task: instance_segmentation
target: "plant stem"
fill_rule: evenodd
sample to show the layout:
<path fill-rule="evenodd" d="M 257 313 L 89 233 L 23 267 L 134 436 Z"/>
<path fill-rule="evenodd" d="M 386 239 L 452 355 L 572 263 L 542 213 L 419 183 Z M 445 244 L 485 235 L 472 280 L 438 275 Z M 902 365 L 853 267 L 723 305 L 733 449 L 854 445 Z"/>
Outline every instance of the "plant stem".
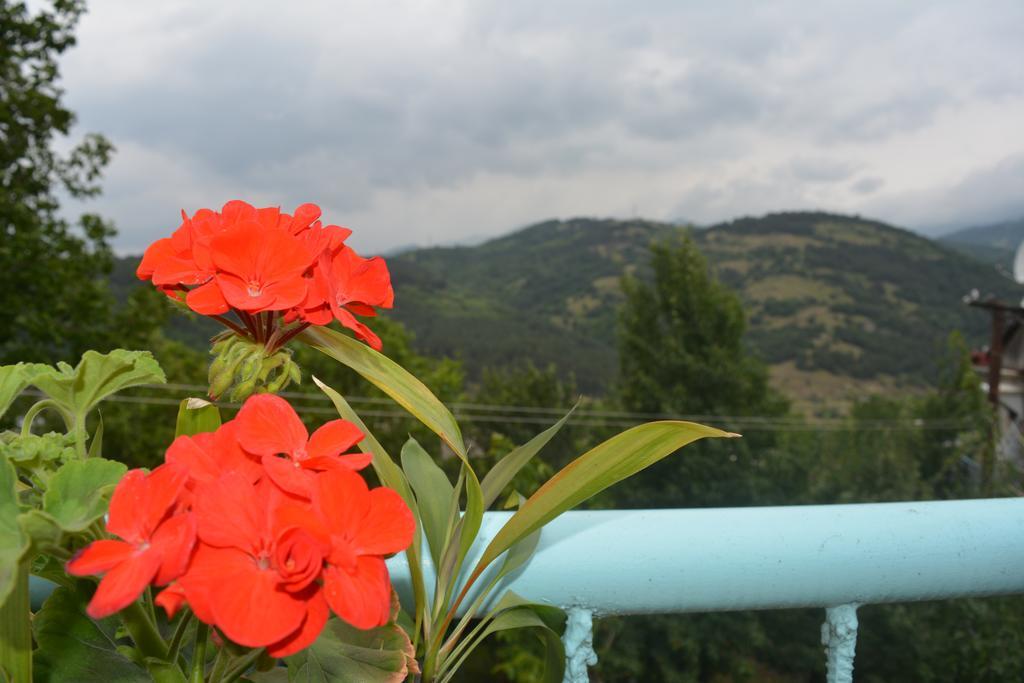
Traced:
<path fill-rule="evenodd" d="M 173 662 L 177 660 L 182 642 L 193 615 L 191 611 L 185 611 L 172 636 L 168 653 L 168 659 Z"/>
<path fill-rule="evenodd" d="M 57 402 L 51 399 L 44 399 L 32 405 L 26 413 L 23 419 L 21 435 L 23 437 L 30 435 L 32 425 L 36 417 L 44 410 L 48 408 L 56 410 L 61 416 L 64 421 L 67 428 L 71 429 L 71 416 Z"/>
<path fill-rule="evenodd" d="M 226 651 L 226 648 L 219 649 L 215 659 L 212 671 L 209 678 L 210 683 L 220 683 L 229 660 L 229 656 Z"/>
<path fill-rule="evenodd" d="M 191 673 L 189 683 L 204 683 L 206 651 L 207 640 L 209 628 L 205 623 L 200 622 L 197 626 L 193 653 Z"/>
<path fill-rule="evenodd" d="M 210 317 L 233 331 L 240 336 L 244 337 L 248 337 L 250 336 L 246 330 L 226 317 L 218 315 L 211 315 Z"/>
<path fill-rule="evenodd" d="M 120 612 L 121 619 L 139 651 L 145 656 L 153 657 L 166 661 L 168 654 L 168 646 L 150 618 L 144 605 L 139 601 L 135 601 Z"/>
<path fill-rule="evenodd" d="M 13 589 L 0 608 L 0 674 L 5 674 L 10 681 L 32 681 L 32 640 L 30 616 L 29 576 L 30 572 L 31 558 L 25 557 L 17 565 Z"/>
<path fill-rule="evenodd" d="M 257 648 L 236 659 L 234 665 L 228 670 L 223 679 L 222 683 L 232 683 L 242 676 L 262 654 L 264 648 Z"/>

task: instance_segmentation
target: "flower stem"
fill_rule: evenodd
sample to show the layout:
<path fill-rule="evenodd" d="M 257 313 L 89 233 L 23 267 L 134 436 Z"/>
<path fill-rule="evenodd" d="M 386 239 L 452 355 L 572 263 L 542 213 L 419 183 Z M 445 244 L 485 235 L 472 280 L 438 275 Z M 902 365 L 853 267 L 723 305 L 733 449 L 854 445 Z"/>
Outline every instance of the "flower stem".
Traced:
<path fill-rule="evenodd" d="M 229 669 L 223 679 L 222 683 L 233 683 L 245 673 L 260 656 L 263 651 L 263 648 L 257 648 L 237 659 L 231 669 Z"/>
<path fill-rule="evenodd" d="M 200 622 L 197 626 L 193 654 L 191 674 L 189 679 L 189 683 L 204 683 L 206 649 L 209 627 L 204 623 Z"/>
<path fill-rule="evenodd" d="M 168 653 L 168 659 L 173 662 L 177 660 L 180 650 L 181 645 L 188 627 L 192 619 L 192 611 L 185 611 L 180 620 L 173 634 Z"/>
<path fill-rule="evenodd" d="M 145 656 L 167 661 L 168 647 L 151 619 L 141 601 L 135 601 L 120 612 L 121 619 L 139 651 Z"/>
<path fill-rule="evenodd" d="M 5 680 L 18 681 L 32 681 L 32 640 L 30 618 L 29 578 L 31 558 L 17 562 L 13 589 L 0 608 L 0 674 L 7 674 Z"/>
<path fill-rule="evenodd" d="M 219 315 L 211 315 L 210 317 L 233 331 L 240 336 L 245 337 L 250 337 L 249 333 L 239 325 L 227 318 Z"/>

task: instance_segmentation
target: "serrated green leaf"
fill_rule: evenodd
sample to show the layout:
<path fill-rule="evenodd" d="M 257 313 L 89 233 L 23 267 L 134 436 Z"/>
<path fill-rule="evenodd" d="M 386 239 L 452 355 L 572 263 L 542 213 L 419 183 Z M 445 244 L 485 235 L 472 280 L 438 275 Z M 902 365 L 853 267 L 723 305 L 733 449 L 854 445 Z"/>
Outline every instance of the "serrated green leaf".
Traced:
<path fill-rule="evenodd" d="M 351 626 L 337 618 L 331 618 L 317 640 L 306 650 L 286 659 L 290 680 L 294 683 L 347 683 L 355 681 L 362 683 L 402 683 L 410 674 L 418 672 L 411 642 L 405 632 L 395 624 L 389 624 L 375 629 L 363 630 Z"/>
<path fill-rule="evenodd" d="M 42 435 L 27 434 L 23 436 L 19 435 L 15 436 L 5 443 L 0 443 L 0 454 L 11 462 L 27 468 L 35 467 L 49 461 L 62 461 L 74 459 L 74 439 L 72 435 L 52 432 Z"/>
<path fill-rule="evenodd" d="M 118 619 L 114 617 L 93 621 L 84 613 L 89 597 L 64 587 L 57 587 L 33 619 L 33 628 L 38 646 L 34 658 L 36 683 L 65 683 L 72 680 L 78 683 L 137 683 L 148 682 L 152 679 L 145 670 L 133 663 L 118 651 L 117 640 Z"/>
<path fill-rule="evenodd" d="M 31 509 L 18 515 L 17 521 L 34 552 L 45 552 L 52 548 L 60 546 L 62 535 L 61 527 L 51 516 L 39 510 Z"/>
<path fill-rule="evenodd" d="M 74 369 L 66 363 L 58 363 L 56 368 L 45 366 L 34 366 L 35 372 L 29 381 L 73 414 L 82 418 L 107 396 L 123 389 L 142 384 L 165 383 L 167 379 L 156 361 L 148 351 L 130 351 L 118 349 L 106 354 L 90 351 L 84 353 L 78 365 Z"/>
<path fill-rule="evenodd" d="M 467 457 L 466 450 L 458 424 L 450 412 L 424 384 L 393 361 L 362 343 L 326 327 L 311 327 L 296 338 L 351 368 L 387 394 L 421 422 L 441 437 L 464 462 Z"/>
<path fill-rule="evenodd" d="M 484 508 L 488 509 L 520 470 L 524 466 L 557 434 L 578 406 L 578 402 L 557 422 L 551 427 L 530 439 L 527 443 L 512 450 L 496 463 L 484 478 L 481 484 Z"/>
<path fill-rule="evenodd" d="M 31 375 L 35 370 L 35 366 L 24 363 L 0 367 L 0 417 L 2 417 L 18 395 L 31 383 Z"/>
<path fill-rule="evenodd" d="M 43 497 L 43 510 L 54 518 L 66 532 L 80 532 L 106 513 L 109 502 L 109 495 L 128 469 L 123 463 L 99 458 L 92 458 L 84 460 L 73 460 L 62 465 L 50 480 L 48 488 Z"/>
<path fill-rule="evenodd" d="M 18 573 L 18 565 L 28 546 L 28 540 L 18 523 L 17 518 L 20 512 L 16 492 L 16 473 L 12 464 L 5 457 L 0 457 L 0 605 L 2 605 L 14 587 Z"/>
<path fill-rule="evenodd" d="M 203 399 L 197 398 L 188 398 L 181 401 L 177 417 L 176 428 L 176 436 L 186 435 L 190 436 L 200 433 L 214 432 L 221 426 L 222 422 L 219 407 Z"/>
<path fill-rule="evenodd" d="M 415 494 L 422 525 L 435 566 L 440 566 L 445 541 L 449 538 L 453 530 L 448 528 L 449 522 L 453 517 L 458 504 L 454 488 L 444 472 L 415 440 L 411 436 L 402 448 L 401 456 L 402 468 Z"/>

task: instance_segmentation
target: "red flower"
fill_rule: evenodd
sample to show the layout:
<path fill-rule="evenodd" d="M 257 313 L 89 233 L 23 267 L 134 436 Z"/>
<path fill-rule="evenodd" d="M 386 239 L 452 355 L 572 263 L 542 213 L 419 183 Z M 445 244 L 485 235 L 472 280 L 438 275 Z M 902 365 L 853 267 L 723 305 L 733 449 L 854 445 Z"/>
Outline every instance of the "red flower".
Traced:
<path fill-rule="evenodd" d="M 369 490 L 363 478 L 354 472 L 338 469 L 317 476 L 313 507 L 330 541 L 330 550 L 326 558 L 327 566 L 324 571 L 324 590 L 328 604 L 339 617 L 358 628 L 368 629 L 386 624 L 390 616 L 391 584 L 383 556 L 404 550 L 412 541 L 415 530 L 415 520 L 407 505 L 394 490 L 382 487 Z"/>
<path fill-rule="evenodd" d="M 347 228 L 320 223 L 320 208 L 312 204 L 300 205 L 291 216 L 274 207 L 257 208 L 236 199 L 225 204 L 219 213 L 204 208 L 190 218 L 183 212 L 183 223 L 170 237 L 158 240 L 148 248 L 137 270 L 138 277 L 151 282 L 169 296 L 183 301 L 199 314 L 214 316 L 237 333 L 267 345 L 268 352 L 273 352 L 308 325 L 325 325 L 335 319 L 379 351 L 380 339 L 354 316 L 375 316 L 375 307 L 392 307 L 393 296 L 388 269 L 381 258 L 363 259 L 343 243 L 351 233 Z M 220 317 L 233 311 L 237 314 L 239 323 Z"/>
<path fill-rule="evenodd" d="M 258 459 L 245 452 L 238 443 L 236 421 L 229 421 L 211 433 L 201 433 L 190 436 L 184 435 L 177 437 L 167 450 L 165 456 L 165 462 L 181 466 L 188 473 L 187 488 L 192 491 L 197 484 L 210 482 L 229 472 L 238 472 L 251 482 L 255 482 L 262 476 L 263 470 Z"/>
<path fill-rule="evenodd" d="M 319 582 L 326 548 L 318 537 L 302 525 L 312 515 L 308 506 L 288 496 L 267 480 L 254 485 L 237 473 L 233 472 L 198 487 L 194 511 L 199 539 L 189 568 L 166 599 L 161 594 L 161 603 L 176 607 L 182 592 L 199 620 L 215 625 L 232 641 L 248 647 L 267 647 L 271 656 L 282 657 L 302 649 L 314 641 L 327 619 L 328 609 Z"/>
<path fill-rule="evenodd" d="M 178 466 L 164 464 L 147 475 L 141 470 L 133 470 L 127 473 L 116 488 L 110 503 L 107 530 L 124 540 L 100 540 L 89 545 L 69 561 L 66 568 L 69 574 L 77 576 L 105 573 L 87 609 L 89 616 L 100 618 L 119 611 L 134 601 L 150 583 L 164 585 L 177 578 L 185 571 L 195 539 L 195 524 L 190 514 L 177 512 L 177 504 L 185 486 L 186 472 Z"/>
<path fill-rule="evenodd" d="M 308 498 L 312 496 L 315 473 L 334 469 L 360 470 L 372 461 L 371 454 L 359 453 L 342 454 L 363 439 L 363 434 L 354 424 L 340 419 L 331 421 L 318 428 L 311 436 L 294 410 L 284 399 L 272 394 L 257 394 L 247 400 L 236 417 L 238 441 L 245 451 L 261 458 L 264 469 L 275 484 L 290 493 Z"/>

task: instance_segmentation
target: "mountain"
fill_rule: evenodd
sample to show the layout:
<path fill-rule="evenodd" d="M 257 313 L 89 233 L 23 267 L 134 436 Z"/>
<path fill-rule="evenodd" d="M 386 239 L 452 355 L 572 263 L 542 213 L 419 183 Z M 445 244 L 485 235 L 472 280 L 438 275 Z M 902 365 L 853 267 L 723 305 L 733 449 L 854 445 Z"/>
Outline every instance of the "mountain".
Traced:
<path fill-rule="evenodd" d="M 741 296 L 748 314 L 750 347 L 769 363 L 776 386 L 805 406 L 831 404 L 872 393 L 913 391 L 927 385 L 934 376 L 935 361 L 949 332 L 962 329 L 972 344 L 985 343 L 989 322 L 985 313 L 962 304 L 962 296 L 973 288 L 1009 300 L 1019 300 L 1022 289 L 992 267 L 943 244 L 882 223 L 849 216 L 801 212 L 740 219 L 698 230 L 650 221 L 582 218 L 546 221 L 479 245 L 417 249 L 388 258 L 396 291 L 396 307 L 391 314 L 414 332 L 417 347 L 423 352 L 460 357 L 473 378 L 485 367 L 507 365 L 529 359 L 542 366 L 553 363 L 565 374 L 573 374 L 581 391 L 594 394 L 608 390 L 618 369 L 615 342 L 617 308 L 621 302 L 620 279 L 625 272 L 646 276 L 650 242 L 690 233 L 719 277 Z M 182 320 L 173 333 L 179 338 L 200 340 L 208 332 Z"/>
<path fill-rule="evenodd" d="M 916 234 L 875 221 L 821 213 L 779 213 L 689 231 L 721 280 L 738 292 L 748 310 L 750 346 L 770 364 L 774 381 L 788 394 L 805 403 L 921 388 L 934 376 L 936 355 L 951 330 L 963 330 L 973 344 L 985 342 L 989 322 L 983 312 L 963 306 L 962 296 L 973 288 L 1015 301 L 1021 289 L 986 264 Z M 393 314 L 415 332 L 419 345 L 428 352 L 461 355 L 471 373 L 484 366 L 529 358 L 540 364 L 552 362 L 575 375 L 582 391 L 600 392 L 609 386 L 616 374 L 615 330 L 620 278 L 626 272 L 644 273 L 651 241 L 688 231 L 679 226 L 641 221 L 579 219 L 541 223 L 476 247 L 414 250 L 390 261 L 399 304 Z"/>
<path fill-rule="evenodd" d="M 940 236 L 938 241 L 981 260 L 998 265 L 1010 272 L 1016 250 L 1024 239 L 1024 217 L 1018 219 L 977 227 L 963 229 Z"/>

